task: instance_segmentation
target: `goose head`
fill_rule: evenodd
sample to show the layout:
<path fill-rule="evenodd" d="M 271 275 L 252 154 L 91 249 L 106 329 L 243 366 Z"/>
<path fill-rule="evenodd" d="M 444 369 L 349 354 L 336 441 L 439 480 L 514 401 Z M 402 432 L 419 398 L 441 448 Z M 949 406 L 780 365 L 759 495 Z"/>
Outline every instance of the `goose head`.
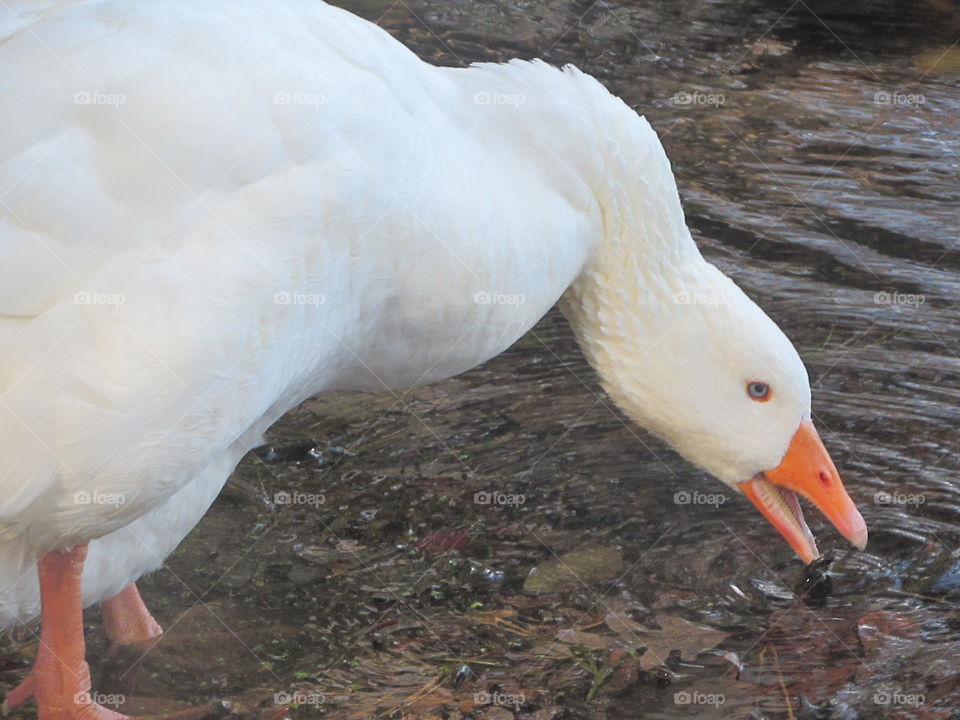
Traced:
<path fill-rule="evenodd" d="M 628 139 L 616 144 L 617 155 L 607 162 L 617 168 L 617 180 L 602 187 L 597 200 L 603 214 L 604 235 L 580 276 L 564 295 L 561 306 L 607 393 L 633 421 L 665 440 L 689 460 L 737 491 L 743 493 L 783 536 L 805 563 L 820 556 L 797 499 L 798 494 L 816 506 L 849 541 L 863 549 L 868 532 L 811 420 L 811 392 L 807 373 L 796 349 L 779 327 L 729 278 L 702 257 L 686 226 L 672 172 L 659 140 L 644 119 L 634 115 Z"/>

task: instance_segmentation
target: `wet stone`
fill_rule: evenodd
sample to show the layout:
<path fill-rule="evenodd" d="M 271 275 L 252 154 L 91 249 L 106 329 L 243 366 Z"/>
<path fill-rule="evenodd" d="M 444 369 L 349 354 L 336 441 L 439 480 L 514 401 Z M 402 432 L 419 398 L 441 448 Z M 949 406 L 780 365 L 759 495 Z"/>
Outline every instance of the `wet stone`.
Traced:
<path fill-rule="evenodd" d="M 560 592 L 573 590 L 585 585 L 593 585 L 615 578 L 623 571 L 624 565 L 622 557 L 618 551 L 612 548 L 596 548 L 570 552 L 540 565 L 531 571 L 524 583 L 524 590 L 539 593 Z"/>

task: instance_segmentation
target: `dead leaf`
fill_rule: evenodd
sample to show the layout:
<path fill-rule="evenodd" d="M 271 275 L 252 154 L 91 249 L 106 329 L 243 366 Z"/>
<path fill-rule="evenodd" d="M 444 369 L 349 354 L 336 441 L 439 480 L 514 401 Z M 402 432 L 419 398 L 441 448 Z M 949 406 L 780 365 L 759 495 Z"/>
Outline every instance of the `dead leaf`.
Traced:
<path fill-rule="evenodd" d="M 616 637 L 570 629 L 559 630 L 556 637 L 561 642 L 578 645 L 597 650 L 616 649 L 636 650 L 646 648 L 639 661 L 640 669 L 650 670 L 664 663 L 672 651 L 679 651 L 682 659 L 692 660 L 703 650 L 712 648 L 728 637 L 727 633 L 700 626 L 678 617 L 663 615 L 656 616 L 660 629 L 648 629 L 621 613 L 609 613 L 605 619 L 607 626 L 618 631 Z"/>
<path fill-rule="evenodd" d="M 650 631 L 647 646 L 647 651 L 641 659 L 641 666 L 645 671 L 662 664 L 673 650 L 679 650 L 681 657 L 691 661 L 702 651 L 714 647 L 728 637 L 727 633 L 700 626 L 675 616 L 659 615 L 655 618 L 661 629 Z"/>
<path fill-rule="evenodd" d="M 608 649 L 613 648 L 617 638 L 571 629 L 563 629 L 558 631 L 556 637 L 558 641 L 570 644 L 579 645 L 591 649 Z"/>
<path fill-rule="evenodd" d="M 608 628 L 619 634 L 636 633 L 643 633 L 648 632 L 647 628 L 636 622 L 622 611 L 611 611 L 604 617 L 604 621 Z"/>

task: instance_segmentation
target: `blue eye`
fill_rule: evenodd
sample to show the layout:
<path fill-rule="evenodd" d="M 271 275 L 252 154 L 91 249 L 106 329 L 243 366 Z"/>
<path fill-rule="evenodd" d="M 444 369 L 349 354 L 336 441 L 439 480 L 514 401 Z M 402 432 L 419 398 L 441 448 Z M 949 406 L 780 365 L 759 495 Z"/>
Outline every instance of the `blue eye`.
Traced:
<path fill-rule="evenodd" d="M 768 384 L 761 381 L 752 381 L 747 383 L 746 390 L 749 397 L 754 400 L 764 402 L 770 399 L 771 392 Z"/>

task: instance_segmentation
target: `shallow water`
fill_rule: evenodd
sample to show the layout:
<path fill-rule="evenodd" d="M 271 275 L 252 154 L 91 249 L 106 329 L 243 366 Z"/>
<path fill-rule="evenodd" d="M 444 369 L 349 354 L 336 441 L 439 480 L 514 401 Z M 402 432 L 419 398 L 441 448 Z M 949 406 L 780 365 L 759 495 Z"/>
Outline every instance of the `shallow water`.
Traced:
<path fill-rule="evenodd" d="M 867 552 L 852 551 L 812 510 L 806 513 L 823 551 L 836 550 L 829 597 L 803 602 L 792 592 L 803 572 L 789 549 L 754 509 L 646 434 L 627 423 L 601 392 L 562 318 L 554 311 L 518 344 L 483 367 L 441 384 L 396 395 L 342 395 L 313 399 L 273 428 L 270 447 L 247 457 L 210 514 L 160 572 L 142 582 L 143 595 L 169 633 L 145 658 L 138 676 L 102 667 L 101 690 L 116 686 L 135 695 L 126 711 L 149 711 L 158 701 L 195 702 L 229 697 L 240 713 L 273 708 L 274 693 L 300 688 L 299 717 L 652 718 L 949 718 L 959 704 L 960 494 L 957 489 L 960 408 L 960 185 L 959 7 L 945 1 L 855 3 L 841 8 L 827 2 L 442 2 L 369 0 L 341 4 L 383 25 L 424 57 L 444 65 L 523 56 L 576 63 L 649 117 L 672 159 L 691 228 L 704 253 L 743 286 L 792 337 L 810 370 L 816 423 L 871 531 Z M 667 657 L 650 671 L 615 650 L 557 643 L 557 631 L 575 628 L 609 638 L 601 623 L 611 609 L 653 628 L 658 616 L 679 617 L 727 634 L 712 651 Z M 625 565 L 609 579 L 536 596 L 522 590 L 530 568 L 582 547 L 616 548 Z M 486 491 L 505 504 L 475 502 Z M 91 658 L 99 653 L 93 613 Z M 13 662 L 4 679 L 23 671 Z"/>

